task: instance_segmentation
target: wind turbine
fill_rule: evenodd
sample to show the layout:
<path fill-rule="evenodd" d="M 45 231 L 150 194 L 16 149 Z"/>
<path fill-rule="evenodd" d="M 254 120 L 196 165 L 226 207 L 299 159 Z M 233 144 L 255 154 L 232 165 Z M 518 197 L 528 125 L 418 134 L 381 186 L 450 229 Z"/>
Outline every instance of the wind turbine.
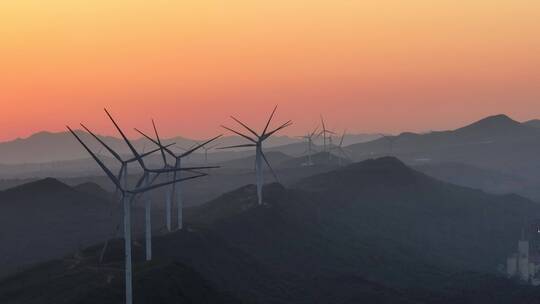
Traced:
<path fill-rule="evenodd" d="M 319 126 L 317 126 L 313 131 L 305 135 L 299 137 L 305 140 L 307 144 L 307 151 L 306 149 L 307 154 L 308 162 L 307 160 L 306 166 L 313 166 L 312 156 L 314 143 L 313 142 L 314 138 L 316 138 L 321 135 L 316 133 L 318 132 Z"/>
<path fill-rule="evenodd" d="M 200 176 L 193 176 L 174 180 L 156 184 L 140 186 L 130 189 L 128 189 L 128 185 L 126 177 L 122 183 L 112 172 L 97 156 L 68 125 L 67 128 L 77 140 L 91 156 L 108 177 L 115 185 L 121 195 L 121 199 L 124 211 L 123 213 L 124 221 L 124 235 L 125 257 L 125 296 L 126 304 L 132 304 L 133 300 L 132 279 L 132 263 L 131 240 L 131 207 L 136 195 L 144 193 L 151 190 L 180 182 L 186 180 L 195 178 Z M 142 159 L 139 155 L 137 161 L 142 161 Z"/>
<path fill-rule="evenodd" d="M 138 161 L 137 155 L 130 159 L 124 159 L 98 136 L 94 133 L 87 127 L 83 123 L 79 124 L 95 139 L 115 158 L 120 162 L 121 166 L 117 176 L 116 177 L 121 184 L 125 181 L 126 185 L 128 180 L 128 168 L 129 164 Z M 160 150 L 161 149 L 155 149 L 140 155 L 139 156 L 141 159 L 146 157 Z M 106 250 L 107 250 L 108 243 L 107 239 L 100 255 L 100 262 L 102 261 Z M 152 249 L 147 249 L 147 257 L 151 257 L 151 250 Z M 115 197 L 118 196 L 119 187 L 116 187 L 115 193 Z M 151 240 L 147 241 L 147 247 L 151 248 Z M 144 206 L 148 209 L 146 213 L 150 213 L 149 206 Z M 151 229 L 151 223 L 148 224 L 148 229 Z M 169 147 L 175 143 L 168 145 Z M 148 217 L 148 215 L 145 216 Z"/>
<path fill-rule="evenodd" d="M 256 154 L 255 157 L 255 165 L 257 185 L 258 204 L 262 206 L 263 170 L 262 161 L 264 161 L 276 179 L 277 181 L 277 176 L 271 166 L 262 149 L 263 142 L 277 132 L 282 129 L 291 125 L 293 121 L 289 120 L 272 131 L 267 132 L 272 119 L 277 109 L 277 104 L 271 114 L 262 133 L 259 134 L 242 122 L 233 116 L 230 117 L 240 125 L 250 132 L 253 136 L 245 134 L 225 126 L 221 127 L 232 132 L 244 138 L 250 142 L 249 144 L 236 145 L 219 148 L 220 149 L 226 149 L 248 147 L 255 147 Z"/>
<path fill-rule="evenodd" d="M 137 183 L 137 187 L 147 187 L 154 183 L 161 173 L 173 173 L 174 177 L 173 180 L 177 180 L 176 175 L 178 171 L 192 171 L 200 168 L 201 167 L 179 168 L 148 169 L 142 158 L 129 140 L 109 112 L 105 109 L 107 115 L 133 154 L 143 171 L 143 174 Z M 146 258 L 148 261 L 152 259 L 151 230 L 151 201 L 147 198 L 145 202 L 145 232 L 146 254 Z M 199 174 L 194 177 L 200 177 L 208 175 L 206 174 L 197 172 Z M 156 174 L 152 180 L 151 178 L 151 174 Z M 164 148 L 161 145 L 160 148 Z M 174 186 L 177 183 L 173 183 Z"/>
<path fill-rule="evenodd" d="M 338 151 L 341 155 L 341 157 L 339 157 L 339 166 L 342 166 L 343 164 L 343 159 L 351 159 L 351 158 L 348 154 L 343 146 L 344 139 L 346 135 L 346 131 L 345 129 L 341 137 L 340 141 L 338 145 L 333 147 L 333 149 L 338 150 Z"/>
<path fill-rule="evenodd" d="M 327 140 L 329 137 L 331 141 L 331 136 L 336 134 L 332 131 L 327 129 L 322 115 L 320 117 L 322 128 L 321 132 L 318 134 L 323 136 L 323 151 L 326 152 L 328 151 L 327 146 Z"/>
<path fill-rule="evenodd" d="M 181 170 L 186 171 L 190 171 L 203 169 L 220 168 L 217 166 L 204 166 L 198 167 L 182 168 L 181 163 L 182 159 L 210 143 L 221 137 L 223 135 L 219 135 L 200 144 L 199 143 L 183 153 L 178 155 L 172 151 L 167 147 L 163 146 L 155 125 L 154 121 L 152 121 L 156 139 L 154 139 L 143 132 L 136 128 L 134 130 L 158 146 L 161 150 L 164 168 L 173 168 L 177 170 L 173 172 L 173 179 L 176 179 Z M 170 225 L 171 221 L 171 211 L 172 207 L 170 203 L 169 196 L 175 199 L 177 207 L 177 213 L 178 229 L 183 229 L 183 201 L 181 184 L 173 184 L 166 202 L 166 221 L 168 225 L 169 232 L 171 229 Z M 174 166 L 170 166 L 167 162 L 165 152 L 174 158 L 175 162 Z"/>

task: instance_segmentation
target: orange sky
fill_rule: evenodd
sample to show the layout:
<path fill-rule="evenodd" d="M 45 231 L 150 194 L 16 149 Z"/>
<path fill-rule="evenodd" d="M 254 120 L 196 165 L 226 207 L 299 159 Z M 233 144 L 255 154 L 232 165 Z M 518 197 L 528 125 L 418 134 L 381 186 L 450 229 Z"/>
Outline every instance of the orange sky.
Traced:
<path fill-rule="evenodd" d="M 540 117 L 540 0 L 508 0 L 438 1 L 418 0 L 255 1 L 217 0 L 180 1 L 168 0 L 19 0 L 0 2 L 0 141 L 26 136 L 38 130 L 59 131 L 67 123 L 75 125 L 82 120 L 102 133 L 114 134 L 101 109 L 108 106 L 125 127 L 149 128 L 149 118 L 156 118 L 165 135 L 207 136 L 220 132 L 219 125 L 228 121 L 228 114 L 234 114 L 262 128 L 262 115 L 266 116 L 275 103 L 279 103 L 278 120 L 293 119 L 296 124 L 288 132 L 297 134 L 316 124 L 319 113 L 325 113 L 331 126 L 358 132 L 390 132 L 453 128 L 486 115 L 504 113 L 521 120 Z"/>

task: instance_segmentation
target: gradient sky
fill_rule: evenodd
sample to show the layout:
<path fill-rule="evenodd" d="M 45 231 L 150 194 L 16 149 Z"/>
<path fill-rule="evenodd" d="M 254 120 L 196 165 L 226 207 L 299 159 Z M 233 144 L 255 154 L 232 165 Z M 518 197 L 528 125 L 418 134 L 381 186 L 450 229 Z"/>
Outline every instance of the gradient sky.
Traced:
<path fill-rule="evenodd" d="M 319 113 L 324 113 L 331 126 L 358 132 L 391 132 L 454 128 L 490 114 L 505 113 L 520 120 L 540 117 L 540 0 L 494 0 L 452 1 L 443 0 L 311 1 L 271 1 L 201 0 L 194 1 L 152 0 L 18 0 L 0 2 L 0 140 L 23 137 L 40 130 L 60 131 L 66 123 L 74 125 L 83 120 L 103 134 L 114 134 L 101 109 L 108 106 L 125 127 L 149 128 L 149 118 L 156 118 L 165 135 L 208 136 L 220 132 L 219 125 L 229 122 L 228 115 L 234 114 L 259 127 L 275 103 L 279 104 L 278 120 L 294 119 L 295 125 L 287 132 L 297 134 L 317 124 Z"/>

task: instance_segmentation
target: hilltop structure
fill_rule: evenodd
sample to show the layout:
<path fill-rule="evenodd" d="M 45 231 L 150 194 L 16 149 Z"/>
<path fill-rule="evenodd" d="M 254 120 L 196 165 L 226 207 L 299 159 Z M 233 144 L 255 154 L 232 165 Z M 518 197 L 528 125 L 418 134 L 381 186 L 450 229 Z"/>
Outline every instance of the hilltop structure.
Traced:
<path fill-rule="evenodd" d="M 523 230 L 521 238 L 518 242 L 518 250 L 510 255 L 507 259 L 506 266 L 507 277 L 516 279 L 522 282 L 536 286 L 540 286 L 540 221 L 537 221 L 530 225 L 528 231 Z"/>

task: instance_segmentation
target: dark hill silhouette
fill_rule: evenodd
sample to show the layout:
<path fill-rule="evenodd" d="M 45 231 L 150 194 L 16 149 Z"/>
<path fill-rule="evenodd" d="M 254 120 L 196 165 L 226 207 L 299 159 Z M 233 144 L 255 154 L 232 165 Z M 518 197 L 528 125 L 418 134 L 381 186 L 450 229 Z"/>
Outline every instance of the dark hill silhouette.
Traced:
<path fill-rule="evenodd" d="M 0 257 L 0 277 L 19 268 L 66 254 L 75 250 L 82 246 L 87 246 L 105 238 L 110 237 L 120 216 L 116 213 L 117 209 L 110 202 L 100 198 L 80 192 L 52 178 L 47 178 L 0 192 L 0 229 L 3 242 L 11 245 L 2 247 L 2 253 Z"/>
<path fill-rule="evenodd" d="M 101 199 L 108 200 L 112 200 L 114 197 L 113 193 L 110 193 L 95 183 L 91 182 L 87 182 L 80 184 L 76 185 L 72 188 L 76 190 L 76 191 L 97 197 Z"/>
<path fill-rule="evenodd" d="M 92 265 L 83 254 L 59 262 L 53 262 L 41 265 L 39 271 L 35 271 L 32 276 L 24 274 L 2 281 L 0 285 L 0 302 L 5 304 L 26 303 L 46 304 L 50 303 L 67 304 L 76 303 L 80 304 L 88 303 L 118 304 L 123 303 L 124 299 L 121 264 L 110 264 L 106 266 Z M 185 265 L 173 262 L 164 262 L 145 265 L 137 270 L 134 282 L 134 303 L 202 303 L 211 304 L 215 303 L 232 304 L 239 304 L 243 302 L 224 292 L 216 290 L 214 286 L 189 267 Z M 18 284 L 23 276 L 25 280 L 24 285 Z"/>
<path fill-rule="evenodd" d="M 537 128 L 540 128 L 540 119 L 534 119 L 532 120 L 531 120 L 524 122 L 525 125 Z"/>
<path fill-rule="evenodd" d="M 10 198 L 17 199 L 31 197 L 36 198 L 36 196 L 49 195 L 69 195 L 75 192 L 72 188 L 56 179 L 52 178 L 47 178 L 35 181 L 26 184 L 20 185 L 10 189 L 5 190 L 1 193 L 1 197 L 5 199 Z"/>
<path fill-rule="evenodd" d="M 496 194 L 515 193 L 540 202 L 540 189 L 537 183 L 522 177 L 504 173 L 495 170 L 480 168 L 472 165 L 456 162 L 442 162 L 440 163 L 432 163 L 422 164 L 414 166 L 415 169 L 435 178 L 444 181 L 457 185 L 479 189 L 487 192 Z"/>
<path fill-rule="evenodd" d="M 461 267 L 485 271 L 494 270 L 514 244 L 525 219 L 540 215 L 539 206 L 535 203 L 515 195 L 490 195 L 477 190 L 457 186 L 438 181 L 408 167 L 395 158 L 387 157 L 353 164 L 342 169 L 307 178 L 297 184 L 296 188 L 315 193 L 326 202 L 326 208 L 320 213 L 341 215 L 339 222 L 357 226 L 356 231 L 361 234 L 371 234 L 394 240 L 392 243 L 401 243 L 404 247 L 424 253 L 438 265 L 449 263 L 453 267 Z M 471 250 L 475 250 L 479 255 L 470 255 Z M 425 252 L 425 248 L 432 248 L 429 253 Z"/>
<path fill-rule="evenodd" d="M 444 183 L 411 169 L 395 158 L 386 157 L 365 161 L 303 179 L 289 189 L 277 184 L 268 184 L 264 189 L 265 205 L 257 206 L 253 186 L 241 187 L 187 213 L 187 225 L 185 230 L 154 238 L 154 262 L 141 263 L 143 248 L 135 245 L 136 277 L 141 275 L 141 269 L 154 263 L 167 265 L 187 265 L 216 288 L 248 303 L 496 303 L 523 302 L 539 296 L 535 289 L 518 286 L 507 280 L 496 277 L 497 267 L 515 247 L 524 219 L 540 214 L 540 206 L 516 195 L 490 195 L 480 191 Z M 71 279 L 85 280 L 93 267 L 104 268 L 91 263 L 99 250 L 90 249 L 83 254 L 90 256 Z M 123 257 L 120 240 L 112 244 L 105 263 L 119 263 Z M 33 269 L 11 284 L 21 284 L 22 278 L 35 278 L 42 271 Z M 65 263 L 55 263 L 60 275 L 68 269 Z M 0 287 L 0 298 L 5 292 Z"/>
<path fill-rule="evenodd" d="M 498 265 L 504 262 L 507 254 L 512 251 L 525 219 L 540 215 L 540 209 L 538 205 L 526 199 L 513 195 L 498 196 L 441 182 L 409 168 L 397 159 L 388 157 L 354 164 L 344 168 L 307 178 L 295 185 L 293 189 L 286 189 L 277 184 L 265 186 L 266 206 L 256 206 L 252 186 L 245 187 L 224 195 L 192 212 L 191 220 L 214 230 L 224 239 L 261 261 L 271 269 L 297 277 L 303 284 L 306 276 L 320 277 L 329 271 L 339 273 L 352 273 L 367 280 L 387 284 L 394 288 L 417 288 L 421 285 L 439 286 L 457 272 L 470 270 L 496 274 Z"/>
<path fill-rule="evenodd" d="M 454 131 L 456 135 L 465 139 L 478 140 L 503 137 L 530 136 L 538 133 L 526 125 L 516 121 L 505 115 L 500 114 L 498 115 L 490 116 L 464 127 L 458 129 Z"/>

